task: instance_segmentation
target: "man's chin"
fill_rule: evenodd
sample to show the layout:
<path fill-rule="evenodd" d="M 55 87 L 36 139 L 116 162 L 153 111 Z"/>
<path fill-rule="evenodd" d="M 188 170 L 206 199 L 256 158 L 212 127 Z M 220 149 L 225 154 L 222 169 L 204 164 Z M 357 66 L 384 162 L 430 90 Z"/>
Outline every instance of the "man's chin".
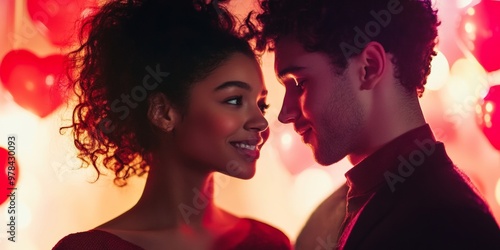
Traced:
<path fill-rule="evenodd" d="M 315 161 L 319 164 L 323 166 L 329 166 L 338 162 L 342 160 L 345 156 L 346 155 L 335 155 L 330 153 L 328 154 L 322 154 L 321 152 L 315 151 L 314 150 L 314 155 Z"/>

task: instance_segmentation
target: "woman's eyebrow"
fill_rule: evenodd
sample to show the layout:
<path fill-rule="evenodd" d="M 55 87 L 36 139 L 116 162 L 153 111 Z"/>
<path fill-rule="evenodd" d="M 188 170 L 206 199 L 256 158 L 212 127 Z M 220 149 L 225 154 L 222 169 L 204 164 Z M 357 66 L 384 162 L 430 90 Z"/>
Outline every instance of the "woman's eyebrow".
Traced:
<path fill-rule="evenodd" d="M 248 83 L 240 81 L 229 81 L 225 82 L 215 88 L 214 91 L 219 91 L 227 88 L 234 87 L 238 87 L 247 90 L 251 91 L 252 89 L 252 88 Z"/>

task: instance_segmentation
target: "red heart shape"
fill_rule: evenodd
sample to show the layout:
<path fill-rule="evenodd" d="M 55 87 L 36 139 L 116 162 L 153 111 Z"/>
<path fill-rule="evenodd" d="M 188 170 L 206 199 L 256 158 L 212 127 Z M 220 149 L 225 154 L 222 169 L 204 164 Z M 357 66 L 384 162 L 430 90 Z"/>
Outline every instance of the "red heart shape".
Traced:
<path fill-rule="evenodd" d="M 10 197 L 6 196 L 13 191 L 7 188 L 14 188 L 16 185 L 19 178 L 19 170 L 16 160 L 16 156 L 11 153 L 10 159 L 9 156 L 9 151 L 4 148 L 0 148 L 0 205 L 4 202 Z M 12 142 L 10 146 L 11 146 L 12 152 L 16 152 L 14 150 L 16 146 L 17 141 L 9 139 L 9 143 Z M 9 175 L 10 174 L 11 178 L 9 181 Z M 14 167 L 14 169 L 11 168 Z"/>
<path fill-rule="evenodd" d="M 464 46 L 472 53 L 479 63 L 483 66 L 486 71 L 491 72 L 500 69 L 500 1 L 484 0 L 476 5 L 467 9 L 467 10 L 462 16 L 458 29 L 458 35 Z"/>
<path fill-rule="evenodd" d="M 65 73 L 64 64 L 67 57 L 60 55 L 52 55 L 41 59 L 30 52 L 25 50 L 13 50 L 5 55 L 0 65 L 0 79 L 5 87 L 12 95 L 17 104 L 42 118 L 50 114 L 62 104 L 64 100 L 63 95 L 58 87 L 60 81 L 65 80 Z"/>
<path fill-rule="evenodd" d="M 496 150 L 500 150 L 500 91 L 500 85 L 493 85 L 489 90 L 486 96 L 478 103 L 478 107 L 476 108 L 477 120 L 479 126 L 484 134 L 487 138 L 491 144 Z"/>
<path fill-rule="evenodd" d="M 79 19 L 90 14 L 93 7 L 97 7 L 96 0 L 46 0 L 42 1 L 38 0 L 27 0 L 27 7 L 29 15 L 38 31 L 47 37 L 54 45 L 63 46 L 68 45 L 76 40 L 78 34 L 74 32 L 78 30 L 76 23 Z"/>

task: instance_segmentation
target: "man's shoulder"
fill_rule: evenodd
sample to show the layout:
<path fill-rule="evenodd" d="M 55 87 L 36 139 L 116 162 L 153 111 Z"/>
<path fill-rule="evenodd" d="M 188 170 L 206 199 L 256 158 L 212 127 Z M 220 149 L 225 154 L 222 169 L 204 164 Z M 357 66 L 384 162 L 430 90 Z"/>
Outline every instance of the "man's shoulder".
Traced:
<path fill-rule="evenodd" d="M 429 214 L 441 212 L 448 216 L 462 215 L 466 213 L 491 216 L 491 212 L 487 203 L 482 195 L 473 184 L 467 175 L 451 162 L 445 163 L 441 161 L 429 162 L 427 166 L 423 166 L 422 170 L 416 169 L 414 176 L 411 176 L 397 188 L 393 192 L 387 191 L 383 193 L 395 201 L 396 207 L 400 206 L 411 211 L 415 214 L 424 213 Z"/>
<path fill-rule="evenodd" d="M 417 196 L 408 195 L 406 200 L 398 200 L 377 220 L 376 224 L 362 244 L 381 247 L 379 249 L 393 249 L 398 246 L 406 249 L 500 249 L 500 230 L 496 221 L 486 205 L 482 206 L 469 199 L 451 199 L 436 193 Z M 366 225 L 364 218 L 361 224 Z M 377 205 L 372 209 L 378 209 L 379 205 Z M 436 198 L 443 199 L 438 202 Z"/>
<path fill-rule="evenodd" d="M 415 178 L 410 178 L 393 193 L 388 191 L 382 194 L 386 199 L 379 200 L 384 203 L 388 199 L 393 201 L 394 205 L 386 218 L 387 225 L 391 224 L 390 228 L 399 228 L 393 233 L 412 232 L 416 235 L 420 235 L 424 242 L 435 244 L 452 244 L 464 245 L 480 242 L 491 245 L 500 246 L 500 230 L 496 221 L 491 212 L 487 203 L 466 175 L 453 164 L 436 165 L 432 163 L 419 174 L 415 174 Z"/>
<path fill-rule="evenodd" d="M 401 185 L 406 187 L 401 188 L 402 194 L 399 195 L 401 199 L 405 199 L 419 203 L 419 207 L 430 208 L 434 209 L 439 208 L 461 207 L 467 210 L 477 210 L 486 213 L 490 213 L 489 207 L 481 193 L 477 189 L 466 174 L 453 164 L 434 165 L 424 170 L 425 172 L 413 179 L 409 178 L 407 183 Z"/>
<path fill-rule="evenodd" d="M 97 249 L 95 250 L 115 249 L 139 250 L 142 249 L 122 239 L 117 236 L 107 232 L 99 230 L 89 230 L 91 231 L 79 232 L 70 234 L 62 238 L 53 248 L 55 250 L 76 249 L 74 250 L 83 249 Z"/>

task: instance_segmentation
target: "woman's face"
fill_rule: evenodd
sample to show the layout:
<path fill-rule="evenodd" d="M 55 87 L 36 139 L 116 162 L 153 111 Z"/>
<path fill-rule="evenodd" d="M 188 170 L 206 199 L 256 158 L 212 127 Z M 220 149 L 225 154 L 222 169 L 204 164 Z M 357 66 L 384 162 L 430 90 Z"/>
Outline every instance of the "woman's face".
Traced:
<path fill-rule="evenodd" d="M 246 179 L 253 177 L 260 149 L 269 136 L 268 123 L 264 116 L 264 112 L 267 107 L 266 100 L 267 91 L 264 85 L 261 69 L 256 60 L 240 53 L 234 53 L 207 77 L 193 85 L 190 93 L 187 111 L 180 122 L 175 126 L 174 139 L 183 161 L 188 161 L 189 165 L 198 168 L 202 171 L 217 171 L 236 177 Z"/>

